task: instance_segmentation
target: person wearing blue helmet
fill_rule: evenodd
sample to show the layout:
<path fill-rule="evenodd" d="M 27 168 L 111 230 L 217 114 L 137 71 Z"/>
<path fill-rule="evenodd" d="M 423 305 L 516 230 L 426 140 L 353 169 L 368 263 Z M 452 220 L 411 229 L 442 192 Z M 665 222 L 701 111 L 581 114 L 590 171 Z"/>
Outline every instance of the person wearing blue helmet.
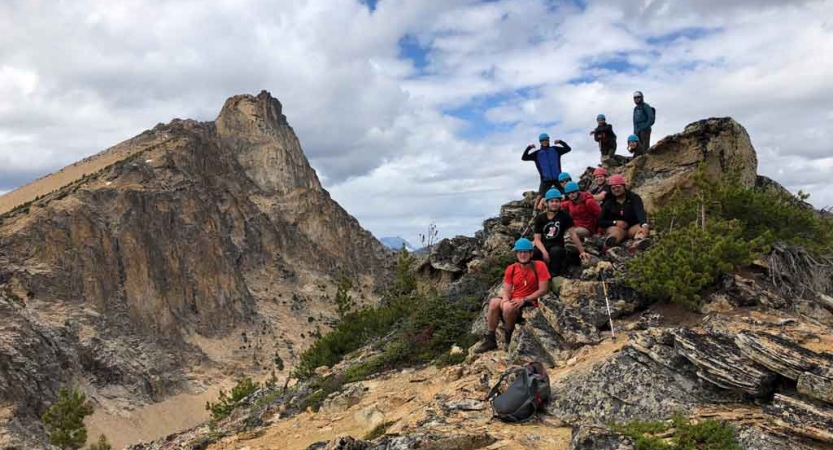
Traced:
<path fill-rule="evenodd" d="M 532 259 L 544 261 L 548 266 L 551 276 L 560 276 L 567 267 L 568 254 L 565 245 L 565 236 L 569 235 L 582 260 L 589 257 L 582 245 L 581 241 L 576 232 L 574 221 L 570 215 L 561 208 L 562 195 L 559 190 L 552 188 L 546 192 L 545 198 L 547 210 L 535 219 L 534 228 L 534 238 L 535 250 Z"/>
<path fill-rule="evenodd" d="M 542 132 L 539 136 L 540 149 L 534 151 L 535 145 L 531 144 L 526 148 L 522 155 L 522 161 L 534 161 L 540 177 L 540 182 L 537 196 L 534 205 L 535 210 L 543 210 L 542 197 L 549 188 L 555 186 L 559 186 L 558 181 L 558 177 L 562 170 L 561 160 L 561 156 L 571 151 L 571 147 L 566 143 L 558 138 L 554 142 L 555 146 L 550 146 L 550 139 L 549 135 Z"/>
<path fill-rule="evenodd" d="M 628 138 L 628 143 L 627 150 L 635 156 L 639 156 L 643 154 L 639 143 L 640 141 L 638 136 L 631 134 Z"/>
<path fill-rule="evenodd" d="M 642 91 L 636 91 L 632 94 L 635 106 L 633 113 L 633 121 L 634 129 L 633 134 L 637 136 L 639 140 L 639 151 L 634 153 L 635 156 L 646 154 L 650 147 L 650 139 L 652 127 L 655 122 L 655 109 L 648 104 L 644 102 L 644 97 Z"/>
<path fill-rule="evenodd" d="M 567 184 L 567 183 L 572 182 L 572 179 L 570 174 L 566 172 L 562 172 L 558 177 L 558 182 L 560 183 L 556 187 L 563 195 L 564 193 L 564 189 Z"/>
<path fill-rule="evenodd" d="M 487 332 L 475 349 L 473 353 L 481 353 L 497 349 L 496 331 L 502 316 L 504 322 L 507 348 L 510 344 L 515 325 L 521 316 L 522 308 L 531 306 L 536 308 L 538 299 L 548 293 L 550 275 L 544 262 L 532 260 L 534 244 L 526 238 L 519 238 L 515 244 L 516 262 L 506 268 L 500 297 L 491 299 L 486 313 Z"/>
<path fill-rule="evenodd" d="M 612 125 L 606 122 L 606 118 L 604 114 L 597 114 L 597 126 L 594 130 L 590 131 L 590 135 L 594 136 L 594 140 L 598 143 L 601 156 L 601 161 L 603 162 L 612 157 L 615 153 L 617 145 L 616 140 L 617 137 L 613 130 Z"/>

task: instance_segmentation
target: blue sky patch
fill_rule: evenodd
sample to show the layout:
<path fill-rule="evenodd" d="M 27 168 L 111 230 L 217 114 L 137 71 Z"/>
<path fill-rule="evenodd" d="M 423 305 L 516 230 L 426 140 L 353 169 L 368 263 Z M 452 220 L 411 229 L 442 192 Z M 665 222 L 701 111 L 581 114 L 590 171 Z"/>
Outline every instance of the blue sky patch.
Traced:
<path fill-rule="evenodd" d="M 430 51 L 430 48 L 426 46 L 422 46 L 415 36 L 408 34 L 399 39 L 399 57 L 411 60 L 417 69 L 423 69 L 429 64 L 428 55 Z"/>
<path fill-rule="evenodd" d="M 359 0 L 362 4 L 366 5 L 371 12 L 375 11 L 378 0 Z"/>

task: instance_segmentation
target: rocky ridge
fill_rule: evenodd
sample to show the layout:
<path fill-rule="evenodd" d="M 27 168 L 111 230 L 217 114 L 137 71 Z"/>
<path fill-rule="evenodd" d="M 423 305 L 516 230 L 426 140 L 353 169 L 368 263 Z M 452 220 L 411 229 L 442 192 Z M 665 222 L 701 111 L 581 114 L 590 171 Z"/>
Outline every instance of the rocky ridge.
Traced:
<path fill-rule="evenodd" d="M 130 447 L 134 450 L 189 448 L 228 449 L 343 449 L 516 449 L 529 448 L 617 450 L 635 449 L 634 441 L 607 427 L 612 422 L 664 419 L 679 411 L 696 421 L 714 417 L 735 424 L 741 448 L 755 450 L 820 449 L 833 447 L 833 403 L 830 392 L 833 375 L 833 309 L 822 296 L 798 296 L 776 283 L 765 262 L 726 278 L 708 298 L 704 313 L 693 313 L 673 304 L 652 304 L 621 284 L 628 252 L 611 252 L 595 265 L 577 269 L 556 293 L 541 299 L 541 307 L 528 312 L 510 347 L 483 355 L 470 355 L 465 363 L 441 369 L 430 367 L 387 372 L 329 394 L 318 412 L 302 409 L 316 389 L 301 382 L 291 389 L 267 388 L 242 401 L 235 414 L 211 428 L 205 425 L 164 440 Z M 650 154 L 613 169 L 631 174 L 630 181 L 660 205 L 675 188 L 689 189 L 685 182 L 702 162 L 709 177 L 746 169 L 755 156 L 744 129 L 731 119 L 711 119 L 688 126 L 682 134 L 660 141 Z M 483 279 L 482 272 L 508 256 L 512 242 L 521 235 L 532 216 L 529 192 L 525 199 L 507 203 L 475 236 L 445 240 L 433 247 L 417 271 L 443 288 L 450 301 L 473 294 L 487 301 L 500 285 Z M 506 367 L 533 359 L 549 365 L 553 397 L 545 415 L 530 424 L 512 425 L 493 420 L 484 396 Z M 363 357 L 361 351 L 326 372 L 338 375 Z M 603 292 L 608 292 L 617 340 L 612 337 Z M 644 167 L 668 175 L 649 181 L 642 171 Z M 381 438 L 359 438 L 378 426 L 384 426 Z M 683 163 L 666 153 L 673 151 L 693 160 Z M 482 319 L 473 324 L 472 333 L 481 333 L 484 326 Z M 754 185 L 758 179 L 753 173 L 747 180 Z"/>
<path fill-rule="evenodd" d="M 308 344 L 307 336 L 327 329 L 336 316 L 332 299 L 335 278 L 344 274 L 357 281 L 355 297 L 364 302 L 375 301 L 374 286 L 388 276 L 387 251 L 323 190 L 277 100 L 265 91 L 256 96 L 242 95 L 228 99 L 214 122 L 173 119 L 77 165 L 42 179 L 9 196 L 19 203 L 0 217 L 0 354 L 0 444 L 18 442 L 20 437 L 42 436 L 37 419 L 54 399 L 60 386 L 79 385 L 102 410 L 123 416 L 144 403 L 157 402 L 180 392 L 196 392 L 241 370 L 268 373 L 276 356 L 291 364 L 297 351 Z"/>

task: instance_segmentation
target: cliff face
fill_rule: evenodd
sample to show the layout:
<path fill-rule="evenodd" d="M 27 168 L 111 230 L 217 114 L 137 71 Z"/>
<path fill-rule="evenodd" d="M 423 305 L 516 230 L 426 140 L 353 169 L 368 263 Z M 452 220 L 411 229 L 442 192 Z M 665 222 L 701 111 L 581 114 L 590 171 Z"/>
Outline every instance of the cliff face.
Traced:
<path fill-rule="evenodd" d="M 255 97 L 246 95 L 229 98 L 215 122 L 180 120 L 158 126 L 87 161 L 59 173 L 27 186 L 29 200 L 3 215 L 0 230 L 0 305 L 4 310 L 0 333 L 0 403 L 25 415 L 40 415 L 60 385 L 71 380 L 97 386 L 122 385 L 141 398 L 155 401 L 180 388 L 190 364 L 221 364 L 192 344 L 194 337 L 222 339 L 234 330 L 256 327 L 274 334 L 273 325 L 280 325 L 281 338 L 269 339 L 274 351 L 292 360 L 291 344 L 311 331 L 313 314 L 326 321 L 332 309 L 325 300 L 332 277 L 346 275 L 360 281 L 359 288 L 373 290 L 372 280 L 385 279 L 385 248 L 323 190 L 278 102 L 265 90 Z M 95 169 L 66 183 L 67 172 Z M 20 391 L 18 381 L 44 379 Z"/>

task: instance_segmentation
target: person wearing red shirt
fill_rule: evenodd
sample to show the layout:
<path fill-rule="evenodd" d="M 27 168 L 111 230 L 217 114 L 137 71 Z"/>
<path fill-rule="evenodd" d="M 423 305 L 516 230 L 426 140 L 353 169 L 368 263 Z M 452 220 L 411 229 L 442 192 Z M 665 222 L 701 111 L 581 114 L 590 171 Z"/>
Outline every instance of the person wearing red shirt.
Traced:
<path fill-rule="evenodd" d="M 521 309 L 525 306 L 537 306 L 537 300 L 548 292 L 550 275 L 545 263 L 541 261 L 532 261 L 532 255 L 534 247 L 532 242 L 525 238 L 520 238 L 515 244 L 514 250 L 516 254 L 517 262 L 508 266 L 505 272 L 503 286 L 500 298 L 494 298 L 490 300 L 486 317 L 488 331 L 473 353 L 482 353 L 497 349 L 496 331 L 502 315 L 505 325 L 507 348 L 511 341 L 511 337 L 516 323 L 521 316 Z"/>
<path fill-rule="evenodd" d="M 564 187 L 567 200 L 561 203 L 562 209 L 569 213 L 573 220 L 576 233 L 580 238 L 586 238 L 595 234 L 597 223 L 601 213 L 601 207 L 591 193 L 580 191 L 578 184 L 571 181 Z"/>

